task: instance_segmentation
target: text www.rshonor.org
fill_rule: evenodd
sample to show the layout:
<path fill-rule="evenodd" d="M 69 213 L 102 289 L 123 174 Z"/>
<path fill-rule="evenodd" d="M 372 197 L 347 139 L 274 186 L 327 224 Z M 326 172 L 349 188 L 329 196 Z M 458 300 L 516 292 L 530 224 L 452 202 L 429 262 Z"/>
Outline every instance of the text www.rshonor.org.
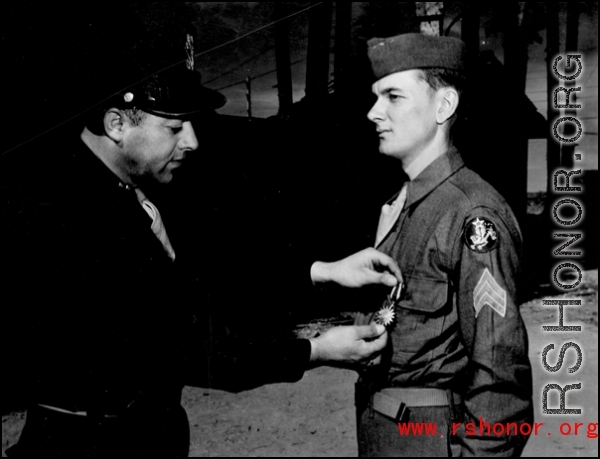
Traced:
<path fill-rule="evenodd" d="M 471 422 L 465 424 L 456 422 L 452 423 L 451 434 L 458 435 L 464 424 L 464 433 L 468 436 L 494 436 L 517 435 L 527 436 L 532 435 L 536 436 L 545 434 L 551 436 L 552 432 L 543 430 L 544 422 L 531 424 L 527 423 L 488 423 L 480 418 L 479 423 Z M 403 423 L 398 423 L 399 436 L 442 436 L 444 432 L 438 432 L 437 427 L 437 423 L 421 422 L 407 422 Z M 574 436 L 584 435 L 588 438 L 595 439 L 599 436 L 597 432 L 598 422 L 593 422 L 586 425 L 580 422 L 572 423 L 565 422 L 559 426 L 558 433 L 563 436 L 576 435 Z"/>

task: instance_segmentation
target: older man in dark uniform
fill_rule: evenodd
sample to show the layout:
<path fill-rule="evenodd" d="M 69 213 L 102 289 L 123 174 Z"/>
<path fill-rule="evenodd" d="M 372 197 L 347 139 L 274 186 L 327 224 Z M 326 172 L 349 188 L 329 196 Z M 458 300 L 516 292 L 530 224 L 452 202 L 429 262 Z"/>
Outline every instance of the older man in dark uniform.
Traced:
<path fill-rule="evenodd" d="M 532 387 L 526 330 L 518 309 L 517 296 L 521 234 L 514 216 L 504 199 L 474 172 L 466 168 L 452 141 L 451 128 L 458 116 L 462 92 L 466 88 L 464 77 L 464 44 L 458 39 L 417 34 L 406 34 L 390 38 L 369 40 L 369 55 L 376 80 L 371 88 L 378 99 L 368 114 L 379 135 L 381 153 L 397 158 L 408 179 L 398 194 L 382 207 L 375 247 L 397 260 L 406 281 L 402 293 L 386 300 L 385 309 L 375 318 L 386 323 L 390 331 L 389 353 L 380 366 L 368 366 L 356 385 L 359 454 L 366 456 L 518 456 L 528 439 L 519 434 L 520 423 L 532 423 Z M 374 318 L 373 313 L 360 316 L 357 323 L 368 323 Z M 504 427 L 501 436 L 491 429 L 498 423 Z"/>
<path fill-rule="evenodd" d="M 185 370 L 194 364 L 194 353 L 189 341 L 193 319 L 190 307 L 195 283 L 179 265 L 181 254 L 169 226 L 147 194 L 154 185 L 170 184 L 187 157 L 199 147 L 200 141 L 190 120 L 224 105 L 226 97 L 201 85 L 193 61 L 193 40 L 189 34 L 181 44 L 183 59 L 170 55 L 172 62 L 159 61 L 158 70 L 149 73 L 143 58 L 152 59 L 152 50 L 142 56 L 137 45 L 109 83 L 120 88 L 91 115 L 84 130 L 45 143 L 58 163 L 49 187 L 40 188 L 33 225 L 35 236 L 26 241 L 32 258 L 26 263 L 29 277 L 36 280 L 36 289 L 21 294 L 23 298 L 36 298 L 28 325 L 27 365 L 31 370 L 31 391 L 27 422 L 18 445 L 8 451 L 9 456 L 34 457 L 187 457 L 189 446 L 189 428 L 185 411 L 180 404 Z M 368 358 L 383 349 L 387 336 L 382 326 L 350 327 L 337 327 L 312 340 L 277 341 L 246 355 L 246 367 L 264 376 L 262 382 L 297 381 L 311 365 L 332 361 L 353 362 Z M 331 281 L 352 287 L 372 283 L 395 284 L 401 275 L 392 259 L 370 248 L 336 263 L 308 262 L 303 266 L 306 284 Z"/>

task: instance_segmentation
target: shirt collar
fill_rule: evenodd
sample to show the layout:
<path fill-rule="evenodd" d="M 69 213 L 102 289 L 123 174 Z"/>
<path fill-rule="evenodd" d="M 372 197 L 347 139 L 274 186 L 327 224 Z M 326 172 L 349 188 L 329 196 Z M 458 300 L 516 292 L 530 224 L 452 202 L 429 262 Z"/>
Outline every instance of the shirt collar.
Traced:
<path fill-rule="evenodd" d="M 444 181 L 461 168 L 464 167 L 464 163 L 457 149 L 452 146 L 446 153 L 436 158 L 430 163 L 425 165 L 422 171 L 412 179 L 409 183 L 407 191 L 407 197 L 404 208 L 406 208 L 419 201 L 436 188 Z"/>
<path fill-rule="evenodd" d="M 415 158 L 405 170 L 405 172 L 408 176 L 409 180 L 413 180 L 434 161 L 445 153 L 443 150 L 441 153 L 434 150 L 430 150 L 427 152 L 425 152 Z"/>

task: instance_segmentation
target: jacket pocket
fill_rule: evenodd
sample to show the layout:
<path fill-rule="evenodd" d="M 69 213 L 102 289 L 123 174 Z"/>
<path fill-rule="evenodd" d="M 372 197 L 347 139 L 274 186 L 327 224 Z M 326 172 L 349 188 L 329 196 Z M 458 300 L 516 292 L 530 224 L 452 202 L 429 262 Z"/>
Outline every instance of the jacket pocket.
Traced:
<path fill-rule="evenodd" d="M 419 313 L 434 314 L 443 308 L 448 303 L 448 282 L 443 279 L 435 279 L 420 277 L 411 277 L 406 280 L 405 289 L 398 304 L 399 308 Z"/>
<path fill-rule="evenodd" d="M 406 280 L 406 288 L 396 308 L 397 323 L 392 333 L 395 353 L 404 357 L 399 360 L 408 361 L 420 356 L 435 347 L 435 343 L 441 338 L 445 329 L 452 320 L 448 321 L 448 316 L 453 314 L 447 281 L 428 278 L 413 277 Z"/>

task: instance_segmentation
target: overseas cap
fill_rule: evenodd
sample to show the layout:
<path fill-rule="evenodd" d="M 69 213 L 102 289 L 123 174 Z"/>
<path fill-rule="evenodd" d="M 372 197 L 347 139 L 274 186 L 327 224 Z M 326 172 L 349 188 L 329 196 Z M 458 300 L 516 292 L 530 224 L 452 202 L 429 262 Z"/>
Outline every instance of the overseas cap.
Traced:
<path fill-rule="evenodd" d="M 374 38 L 368 41 L 368 54 L 371 62 L 374 75 L 377 80 L 393 73 L 412 69 L 443 68 L 463 72 L 465 68 L 465 60 L 466 48 L 464 42 L 455 38 L 425 35 L 418 33 L 410 33 L 388 38 Z"/>
<path fill-rule="evenodd" d="M 177 118 L 192 115 L 203 111 L 216 109 L 222 107 L 226 102 L 226 97 L 220 93 L 205 87 L 201 83 L 200 73 L 194 69 L 194 53 L 193 38 L 192 34 L 187 34 L 167 52 L 158 50 L 146 45 L 136 46 L 128 50 L 128 62 L 122 68 L 124 79 L 129 85 L 123 84 L 110 102 L 121 108 L 137 108 L 158 116 L 169 118 Z"/>

